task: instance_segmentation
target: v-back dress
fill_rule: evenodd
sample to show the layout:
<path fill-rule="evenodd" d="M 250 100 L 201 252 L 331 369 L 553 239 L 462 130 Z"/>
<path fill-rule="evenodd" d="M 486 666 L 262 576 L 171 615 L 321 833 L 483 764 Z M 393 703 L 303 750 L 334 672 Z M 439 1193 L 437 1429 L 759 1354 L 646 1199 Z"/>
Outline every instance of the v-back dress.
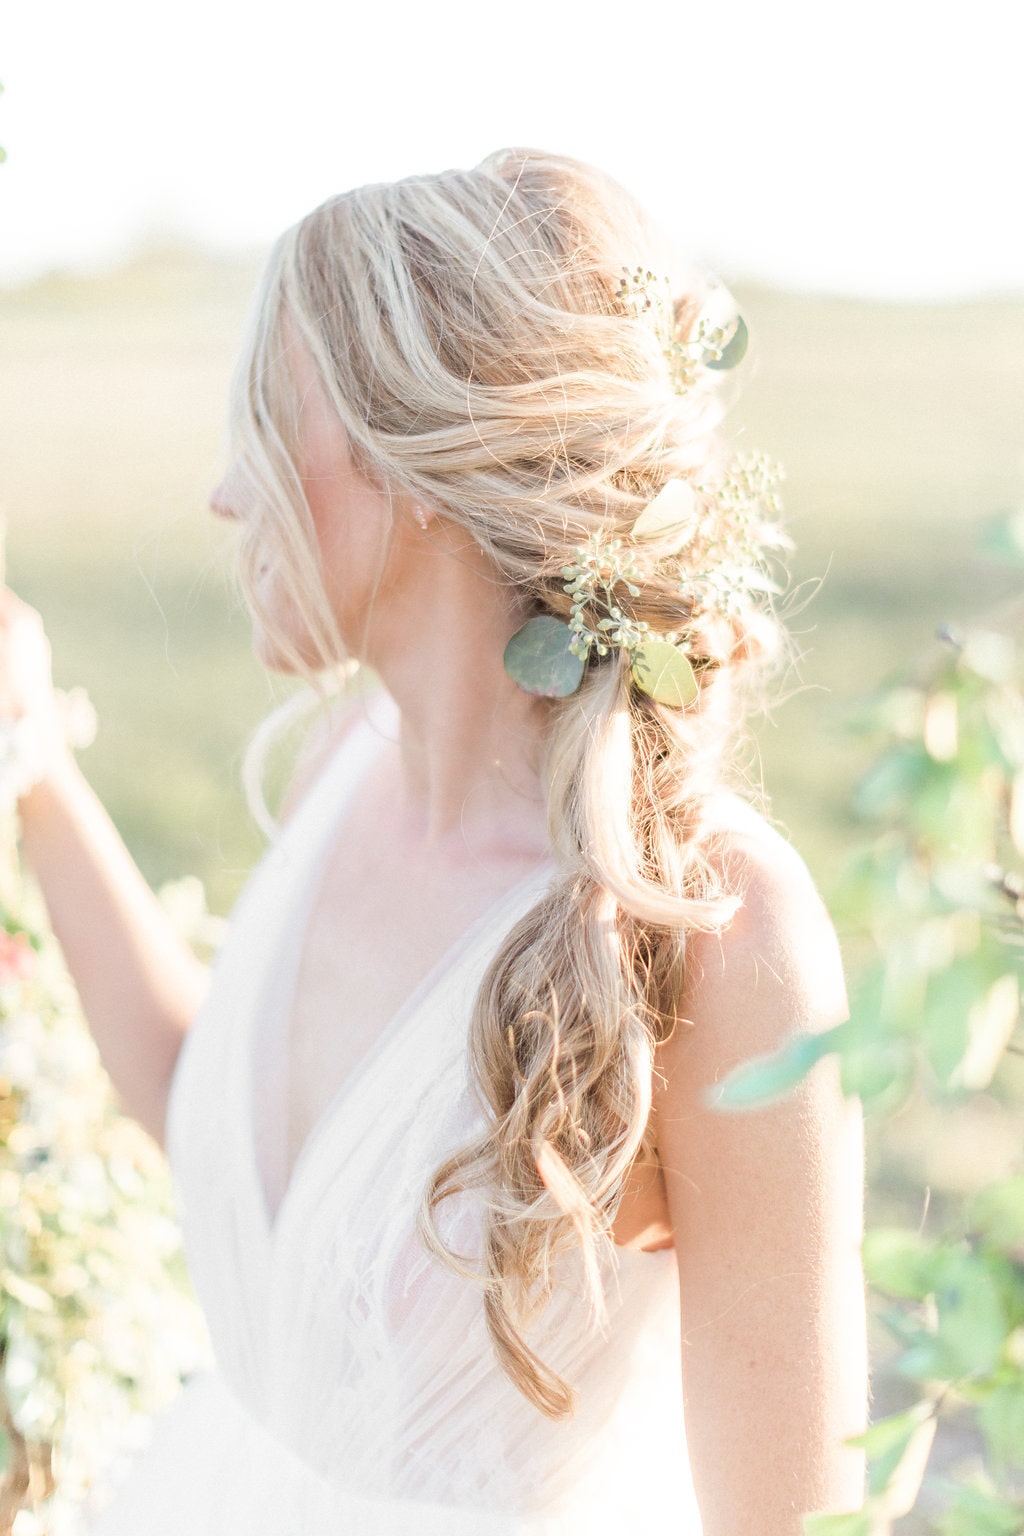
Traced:
<path fill-rule="evenodd" d="M 620 1252 L 607 1271 L 607 1323 L 596 1332 L 568 1269 L 533 1342 L 579 1391 L 579 1409 L 571 1421 L 551 1422 L 520 1394 L 494 1361 L 478 1287 L 424 1251 L 415 1218 L 430 1174 L 482 1121 L 467 1079 L 467 1033 L 474 996 L 497 944 L 539 898 L 552 872 L 540 870 L 499 900 L 453 947 L 392 1020 L 337 1093 L 314 1128 L 283 1189 L 287 1027 L 302 937 L 320 874 L 350 792 L 382 748 L 382 728 L 367 718 L 350 731 L 260 862 L 239 899 L 203 1005 L 178 1063 L 169 1109 L 168 1146 L 192 1277 L 210 1329 L 216 1368 L 188 1382 L 93 1533 L 97 1536 L 596 1536 L 629 1530 L 699 1536 L 700 1524 L 688 1471 L 680 1386 L 677 1270 L 672 1252 Z M 481 1229 L 475 1197 L 459 1196 L 441 1206 L 442 1229 L 459 1253 L 472 1253 Z"/>

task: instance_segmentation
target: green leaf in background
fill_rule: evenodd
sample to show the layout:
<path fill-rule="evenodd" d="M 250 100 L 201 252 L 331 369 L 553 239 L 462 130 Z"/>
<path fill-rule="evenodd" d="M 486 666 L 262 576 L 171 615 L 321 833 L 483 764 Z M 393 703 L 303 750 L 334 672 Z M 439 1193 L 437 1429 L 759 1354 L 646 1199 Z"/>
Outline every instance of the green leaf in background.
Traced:
<path fill-rule="evenodd" d="M 993 1461 L 1004 1470 L 1024 1467 L 1024 1376 L 1018 1371 L 1016 1380 L 996 1387 L 978 1409 L 978 1422 L 985 1436 Z"/>
<path fill-rule="evenodd" d="M 935 1291 L 937 1317 L 931 1337 L 922 1336 L 900 1359 L 900 1373 L 921 1380 L 956 1380 L 960 1378 L 988 1374 L 998 1366 L 1006 1339 L 1008 1322 L 995 1261 L 965 1250 L 946 1251 Z"/>
<path fill-rule="evenodd" d="M 934 1404 L 926 1399 L 905 1411 L 888 1417 L 871 1426 L 867 1432 L 848 1441 L 850 1445 L 864 1450 L 869 1460 L 868 1487 L 871 1496 L 881 1495 L 890 1486 L 901 1466 L 911 1459 L 911 1452 L 925 1460 L 936 1430 Z M 917 1490 L 915 1486 L 907 1508 L 911 1506 Z M 922 1460 L 919 1471 L 923 1475 L 924 1465 Z M 917 1487 L 921 1483 L 918 1474 Z"/>
<path fill-rule="evenodd" d="M 877 1529 L 875 1519 L 870 1511 L 864 1510 L 849 1513 L 831 1514 L 811 1514 L 803 1517 L 803 1529 L 806 1536 L 870 1536 Z"/>
<path fill-rule="evenodd" d="M 953 763 L 938 763 L 932 760 L 931 771 L 922 774 L 920 782 L 905 804 L 903 813 L 936 857 L 950 857 L 965 861 L 974 859 L 985 860 L 993 857 L 1000 809 L 994 786 L 986 776 L 968 777 Z"/>
<path fill-rule="evenodd" d="M 975 1003 L 968 1016 L 968 1041 L 962 1060 L 953 1075 L 952 1084 L 954 1088 L 975 1093 L 989 1086 L 1003 1058 L 1019 1019 L 1020 1007 L 1020 990 L 1017 974 L 1007 973 L 998 977 Z"/>
<path fill-rule="evenodd" d="M 983 554 L 996 559 L 1024 566 L 1024 508 L 1018 508 L 1000 513 L 988 521 L 983 530 L 979 548 Z"/>
<path fill-rule="evenodd" d="M 900 1228 L 879 1228 L 869 1231 L 865 1236 L 862 1251 L 866 1274 L 871 1283 L 891 1296 L 920 1300 L 932 1293 L 937 1286 L 944 1259 L 944 1251 L 919 1234 Z"/>
<path fill-rule="evenodd" d="M 1004 1501 L 984 1486 L 964 1484 L 955 1488 L 951 1505 L 939 1518 L 936 1528 L 940 1536 L 1020 1536 L 1024 1528 L 1024 1503 Z"/>
<path fill-rule="evenodd" d="M 930 978 L 922 1018 L 927 1058 L 940 1086 L 949 1091 L 959 1085 L 958 1073 L 969 1046 L 971 1035 L 970 1017 L 980 998 L 984 999 L 994 980 L 987 955 L 976 953 L 955 958 L 952 963 Z"/>
<path fill-rule="evenodd" d="M 836 1049 L 846 1025 L 812 1035 L 796 1035 L 778 1051 L 753 1058 L 735 1068 L 708 1092 L 708 1101 L 718 1108 L 728 1110 L 744 1110 L 768 1104 L 784 1097 L 800 1082 L 821 1058 Z"/>
<path fill-rule="evenodd" d="M 6 1428 L 0 1425 L 0 1478 L 6 1475 L 11 1465 L 13 1453 L 11 1438 Z"/>
<path fill-rule="evenodd" d="M 882 820 L 899 815 L 918 794 L 935 769 L 935 762 L 921 744 L 914 742 L 890 750 L 877 760 L 860 781 L 853 794 L 853 808 L 855 815 L 866 820 Z"/>
<path fill-rule="evenodd" d="M 576 691 L 582 679 L 585 661 L 570 650 L 571 633 L 566 623 L 552 615 L 541 615 L 528 620 L 509 640 L 504 652 L 504 666 L 508 675 L 527 693 L 549 697 L 566 697 Z"/>
<path fill-rule="evenodd" d="M 910 1041 L 904 1037 L 881 1034 L 877 1032 L 856 1033 L 851 1030 L 842 1045 L 840 1056 L 841 1089 L 846 1096 L 860 1098 L 865 1108 L 874 1114 L 894 1112 L 904 1103 L 912 1087 L 913 1075 L 913 1059 Z"/>
<path fill-rule="evenodd" d="M 926 875 L 909 860 L 902 840 L 896 833 L 887 833 L 866 848 L 859 850 L 847 863 L 837 894 L 830 905 L 836 919 L 848 928 L 871 927 L 886 935 L 909 926 L 915 914 L 929 904 L 930 887 Z"/>
<path fill-rule="evenodd" d="M 1003 1248 L 1024 1250 L 1024 1174 L 1017 1173 L 987 1186 L 978 1193 L 972 1203 L 970 1217 L 972 1226 L 992 1242 Z"/>

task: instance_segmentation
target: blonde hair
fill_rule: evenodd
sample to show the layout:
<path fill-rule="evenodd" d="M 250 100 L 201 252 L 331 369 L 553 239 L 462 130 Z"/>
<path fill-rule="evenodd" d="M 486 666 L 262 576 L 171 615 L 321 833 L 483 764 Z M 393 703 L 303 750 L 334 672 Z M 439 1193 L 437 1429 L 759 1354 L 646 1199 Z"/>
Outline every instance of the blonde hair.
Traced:
<path fill-rule="evenodd" d="M 503 575 L 539 611 L 568 614 L 562 569 L 591 534 L 620 536 L 671 476 L 702 484 L 722 469 L 715 431 L 721 409 L 707 375 L 681 394 L 675 391 L 663 335 L 616 295 L 625 268 L 671 274 L 671 254 L 633 199 L 602 173 L 569 159 L 518 149 L 493 155 L 476 168 L 359 189 L 328 201 L 282 237 L 273 254 L 235 389 L 236 437 L 256 513 L 244 534 L 239 574 L 256 609 L 255 550 L 275 540 L 283 581 L 311 639 L 308 649 L 278 631 L 279 649 L 313 684 L 344 655 L 319 572 L 311 519 L 296 470 L 297 404 L 282 361 L 290 336 L 307 347 L 362 468 L 468 529 Z M 545 771 L 551 839 L 561 878 L 501 944 L 477 997 L 469 1038 L 472 1077 L 487 1115 L 486 1130 L 433 1174 L 421 1214 L 422 1235 L 435 1253 L 480 1281 L 496 1356 L 512 1380 L 545 1414 L 571 1413 L 574 1393 L 529 1346 L 529 1325 L 550 1296 L 560 1255 L 581 1255 L 595 1309 L 600 1309 L 602 1259 L 630 1169 L 650 1144 L 649 1118 L 654 1051 L 674 1024 L 688 933 L 720 927 L 736 907 L 716 868 L 705 811 L 737 713 L 735 681 L 771 635 L 747 594 L 722 610 L 695 602 L 677 563 L 662 560 L 628 610 L 658 633 L 686 629 L 702 658 L 700 702 L 686 711 L 661 706 L 632 686 L 624 652 L 590 663 L 578 694 L 552 704 Z M 448 1251 L 435 1220 L 444 1199 L 470 1189 L 485 1194 L 486 1234 L 481 1267 Z M 692 286 L 675 294 L 670 320 L 677 340 L 690 340 L 706 295 Z"/>

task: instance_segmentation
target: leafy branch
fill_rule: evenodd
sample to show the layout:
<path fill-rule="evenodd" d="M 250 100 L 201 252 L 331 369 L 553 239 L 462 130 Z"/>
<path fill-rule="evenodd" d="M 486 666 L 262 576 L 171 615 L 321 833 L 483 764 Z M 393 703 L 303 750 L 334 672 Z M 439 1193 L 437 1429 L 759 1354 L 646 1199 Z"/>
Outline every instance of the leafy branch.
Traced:
<path fill-rule="evenodd" d="M 942 628 L 940 649 L 926 666 L 890 682 L 867 703 L 855 728 L 881 737 L 881 751 L 855 791 L 854 813 L 874 829 L 873 841 L 852 860 L 835 903 L 841 925 L 868 940 L 869 957 L 855 974 L 849 1021 L 820 1036 L 798 1036 L 779 1052 L 743 1064 L 720 1090 L 722 1107 L 739 1109 L 786 1094 L 825 1055 L 837 1056 L 844 1088 L 876 1116 L 892 1115 L 917 1091 L 952 1107 L 988 1090 L 1012 1099 L 1014 1084 L 1004 1069 L 1007 1058 L 1024 1052 L 1019 1032 L 1024 950 L 1024 654 L 1016 638 L 991 625 L 960 635 Z M 867 1233 L 864 1265 L 885 1327 L 897 1345 L 895 1371 L 918 1388 L 917 1403 L 876 1423 L 856 1442 L 869 1456 L 868 1496 L 862 1511 L 806 1518 L 807 1536 L 877 1536 L 916 1506 L 939 1418 L 950 1409 L 971 1419 L 984 1448 L 983 1465 L 954 1485 L 927 1479 L 944 1503 L 933 1529 L 943 1536 L 1020 1536 L 1024 1529 L 1024 1168 L 1019 1164 L 973 1194 L 962 1230 L 935 1239 L 897 1226 Z M 1014 514 L 991 524 L 985 550 L 1024 563 L 1024 516 Z"/>

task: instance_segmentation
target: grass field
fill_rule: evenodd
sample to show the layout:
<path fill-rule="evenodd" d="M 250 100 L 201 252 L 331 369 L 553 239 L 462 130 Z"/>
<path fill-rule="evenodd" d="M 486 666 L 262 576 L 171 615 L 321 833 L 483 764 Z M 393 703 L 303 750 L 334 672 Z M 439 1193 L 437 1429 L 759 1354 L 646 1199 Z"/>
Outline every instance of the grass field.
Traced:
<path fill-rule="evenodd" d="M 255 268 L 156 251 L 117 273 L 90 279 L 53 278 L 0 296 L 0 507 L 8 518 L 9 580 L 45 614 L 59 683 L 85 683 L 100 711 L 101 733 L 83 761 L 147 875 L 155 881 L 189 871 L 204 877 L 215 910 L 227 910 L 261 844 L 243 805 L 237 774 L 246 732 L 289 685 L 264 674 L 248 654 L 249 626 L 225 579 L 224 534 L 204 508 L 220 469 L 225 390 Z M 788 523 L 796 542 L 792 625 L 804 659 L 782 683 L 781 702 L 759 736 L 772 804 L 827 890 L 849 836 L 845 802 L 866 749 L 843 732 L 849 701 L 928 646 L 938 621 L 981 613 L 1009 590 L 1005 573 L 984 566 L 972 552 L 979 521 L 1021 497 L 1024 468 L 1024 301 L 910 308 L 739 289 L 754 338 L 754 356 L 731 422 L 739 442 L 765 448 L 786 463 Z"/>

